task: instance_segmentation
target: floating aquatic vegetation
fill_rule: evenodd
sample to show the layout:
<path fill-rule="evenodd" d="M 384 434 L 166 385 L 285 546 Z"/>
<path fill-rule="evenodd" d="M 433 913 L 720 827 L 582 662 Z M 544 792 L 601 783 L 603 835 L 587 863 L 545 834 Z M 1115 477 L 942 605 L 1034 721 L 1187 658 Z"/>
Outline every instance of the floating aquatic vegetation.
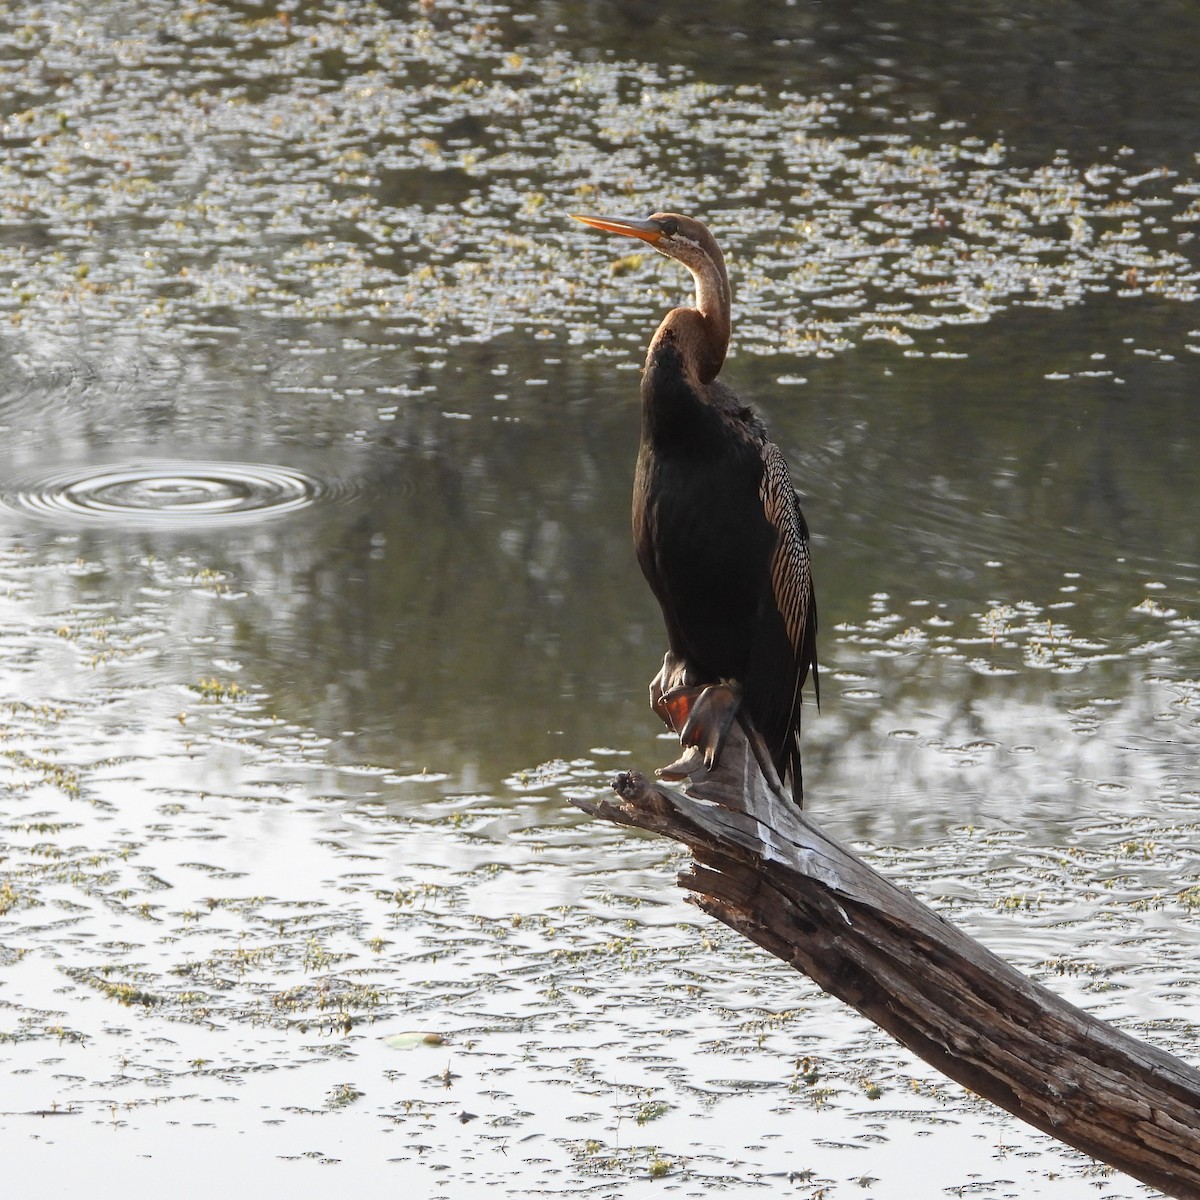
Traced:
<path fill-rule="evenodd" d="M 0 269 L 11 282 L 0 303 L 12 344 L 121 321 L 145 340 L 241 312 L 321 323 L 370 321 L 399 335 L 452 334 L 483 340 L 515 328 L 595 337 L 594 291 L 624 298 L 642 321 L 677 294 L 679 281 L 653 260 L 626 259 L 615 276 L 610 255 L 559 220 L 572 207 L 679 208 L 700 212 L 719 227 L 737 274 L 740 351 L 762 355 L 830 354 L 875 339 L 925 354 L 936 330 L 985 320 L 1015 306 L 1066 307 L 1100 294 L 1193 301 L 1198 289 L 1186 246 L 1194 236 L 1197 183 L 1164 170 L 1134 172 L 1122 160 L 1013 166 L 1006 145 L 958 125 L 915 122 L 881 96 L 777 94 L 756 85 L 720 86 L 634 60 L 581 63 L 559 48 L 519 44 L 521 23 L 481 21 L 471 6 L 398 21 L 368 3 L 346 7 L 344 16 L 298 9 L 285 20 L 228 21 L 219 5 L 188 9 L 152 3 L 130 13 L 115 39 L 95 10 L 0 24 L 0 51 L 9 51 L 9 85 L 26 99 L 0 123 Z M 607 304 L 602 327 L 628 329 L 631 313 Z M 121 71 L 119 88 L 101 86 L 110 69 Z"/>

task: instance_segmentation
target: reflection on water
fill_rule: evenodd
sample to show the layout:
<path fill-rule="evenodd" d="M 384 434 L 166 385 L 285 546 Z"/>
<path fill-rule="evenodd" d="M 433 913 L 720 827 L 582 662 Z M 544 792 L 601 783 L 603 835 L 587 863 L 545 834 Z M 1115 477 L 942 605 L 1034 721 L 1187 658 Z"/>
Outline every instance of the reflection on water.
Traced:
<path fill-rule="evenodd" d="M 1069 1197 L 1134 1193 L 951 1087 L 781 966 L 689 915 L 673 889 L 674 849 L 584 821 L 567 804 L 621 767 L 666 761 L 645 689 L 662 653 L 661 619 L 634 565 L 627 528 L 639 361 L 654 321 L 679 295 L 675 272 L 580 241 L 558 207 L 682 208 L 709 217 L 730 254 L 737 321 L 728 381 L 759 404 L 793 467 L 813 533 L 822 623 L 823 710 L 805 713 L 806 792 L 819 819 L 1021 965 L 1088 1007 L 1189 1056 L 1195 1045 L 1200 584 L 1194 128 L 1176 117 L 1195 90 L 1190 12 L 1169 35 L 1103 5 L 1086 18 L 891 4 L 792 8 L 552 4 L 512 15 L 476 4 L 179 7 L 152 2 L 0 14 L 0 59 L 19 82 L 0 99 L 0 598 L 0 1120 L 16 1169 L 70 1173 L 110 1166 L 153 1186 L 201 1155 L 323 1194 L 310 1163 L 368 1191 L 382 1175 L 425 1195 L 573 1193 L 655 1175 L 703 1193 L 788 1178 L 796 1188 L 902 1193 L 919 1144 L 931 1187 Z M 21 1113 L 70 1111 L 54 1129 Z"/>

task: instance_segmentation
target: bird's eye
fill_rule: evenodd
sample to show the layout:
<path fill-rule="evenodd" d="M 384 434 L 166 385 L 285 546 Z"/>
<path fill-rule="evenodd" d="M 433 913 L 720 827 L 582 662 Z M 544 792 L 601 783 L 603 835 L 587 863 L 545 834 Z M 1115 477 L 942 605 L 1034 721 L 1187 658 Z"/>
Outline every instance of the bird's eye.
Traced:
<path fill-rule="evenodd" d="M 661 222 L 662 231 L 665 236 L 672 237 L 676 235 L 678 231 L 678 220 L 671 218 Z"/>

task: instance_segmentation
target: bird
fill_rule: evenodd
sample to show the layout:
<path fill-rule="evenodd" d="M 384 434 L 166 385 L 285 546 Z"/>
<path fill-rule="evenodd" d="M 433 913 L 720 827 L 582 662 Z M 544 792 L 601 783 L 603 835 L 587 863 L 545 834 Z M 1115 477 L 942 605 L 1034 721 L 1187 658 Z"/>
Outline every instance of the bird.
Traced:
<path fill-rule="evenodd" d="M 811 674 L 818 703 L 817 618 L 809 532 L 786 460 L 756 412 L 719 378 L 731 339 L 731 292 L 723 255 L 712 233 L 700 220 L 676 213 L 657 212 L 645 220 L 569 214 L 589 227 L 641 240 L 686 267 L 694 281 L 694 304 L 669 310 L 649 343 L 641 379 L 641 432 L 634 476 L 632 522 L 637 561 L 662 611 L 668 644 L 662 667 L 650 684 L 651 707 L 679 734 L 686 752 L 658 775 L 678 779 L 718 765 L 729 730 L 741 712 L 764 741 L 779 778 L 799 806 L 803 797 L 799 736 L 802 688 Z"/>

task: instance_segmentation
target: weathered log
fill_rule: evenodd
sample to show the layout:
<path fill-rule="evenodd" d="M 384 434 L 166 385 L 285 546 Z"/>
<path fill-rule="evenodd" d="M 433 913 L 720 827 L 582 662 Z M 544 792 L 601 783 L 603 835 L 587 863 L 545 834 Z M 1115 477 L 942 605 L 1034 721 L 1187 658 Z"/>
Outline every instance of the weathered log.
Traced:
<path fill-rule="evenodd" d="M 715 771 L 697 774 L 683 792 L 652 782 L 638 772 L 624 773 L 613 782 L 619 800 L 574 801 L 591 814 L 672 837 L 690 847 L 695 862 L 679 879 L 698 906 L 784 961 L 854 1008 L 946 1075 L 1037 1128 L 1171 1196 L 1200 1200 L 1200 1072 L 1180 1059 L 1123 1032 L 1040 986 L 862 861 L 789 803 L 758 735 L 734 726 Z"/>

